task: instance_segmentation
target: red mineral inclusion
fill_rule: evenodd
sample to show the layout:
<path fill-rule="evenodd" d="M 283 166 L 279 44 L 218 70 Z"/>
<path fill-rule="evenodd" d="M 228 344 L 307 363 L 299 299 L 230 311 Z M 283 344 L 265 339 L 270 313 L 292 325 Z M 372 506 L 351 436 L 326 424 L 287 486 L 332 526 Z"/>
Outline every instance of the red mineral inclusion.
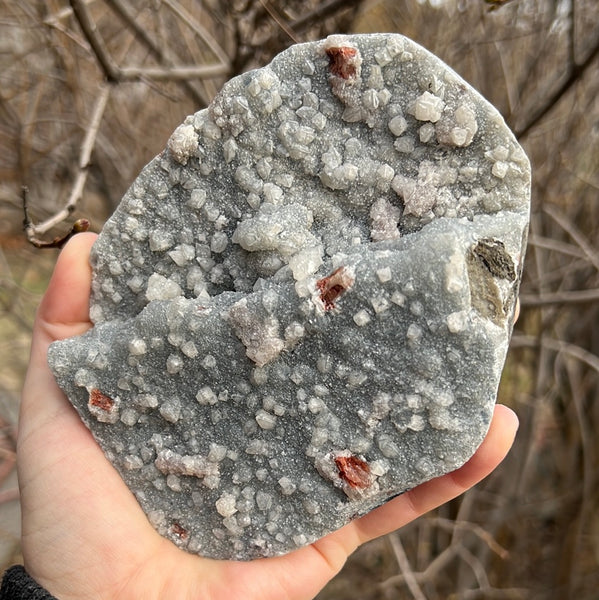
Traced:
<path fill-rule="evenodd" d="M 320 291 L 320 298 L 323 303 L 325 310 L 330 310 L 335 308 L 335 300 L 353 284 L 354 279 L 345 267 L 339 267 L 329 275 L 317 281 L 316 286 Z"/>
<path fill-rule="evenodd" d="M 329 58 L 329 67 L 332 74 L 344 79 L 351 79 L 356 77 L 356 63 L 352 60 L 356 57 L 357 51 L 355 48 L 347 47 L 341 46 L 343 47 L 332 47 L 325 50 Z"/>
<path fill-rule="evenodd" d="M 186 539 L 188 535 L 188 531 L 178 523 L 174 522 L 171 527 L 171 529 L 172 533 L 176 535 L 180 538 L 182 539 Z"/>
<path fill-rule="evenodd" d="M 353 488 L 362 489 L 369 487 L 371 483 L 370 470 L 368 463 L 355 456 L 339 456 L 335 457 L 335 463 L 339 471 L 340 477 Z"/>
<path fill-rule="evenodd" d="M 91 390 L 89 400 L 89 405 L 96 407 L 108 413 L 111 410 L 115 403 L 112 399 L 101 392 L 95 388 Z"/>

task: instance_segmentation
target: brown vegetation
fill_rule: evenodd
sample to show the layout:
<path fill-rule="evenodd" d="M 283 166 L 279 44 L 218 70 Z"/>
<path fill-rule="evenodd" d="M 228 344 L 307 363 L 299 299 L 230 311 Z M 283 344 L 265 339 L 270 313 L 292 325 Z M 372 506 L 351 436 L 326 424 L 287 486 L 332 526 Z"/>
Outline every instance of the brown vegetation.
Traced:
<path fill-rule="evenodd" d="M 293 42 L 319 38 L 337 30 L 400 32 L 419 42 L 444 59 L 498 107 L 523 144 L 533 164 L 533 206 L 529 248 L 522 291 L 522 315 L 516 328 L 499 396 L 517 412 L 522 422 L 515 449 L 496 473 L 467 494 L 387 538 L 371 543 L 356 553 L 342 574 L 319 595 L 320 600 L 386 598 L 584 600 L 596 597 L 599 574 L 599 398 L 599 10 L 596 0 L 381 0 L 376 2 L 273 0 L 202 1 L 196 0 L 52 0 L 45 2 L 0 0 L 0 344 L 3 367 L 0 377 L 0 415 L 6 424 L 5 467 L 15 458 L 11 439 L 34 307 L 45 285 L 56 251 L 34 250 L 23 241 L 21 187 L 27 184 L 33 226 L 28 235 L 50 240 L 67 232 L 77 217 L 88 217 L 97 231 L 143 165 L 159 151 L 175 126 L 209 100 L 228 77 L 269 60 L 272 55 Z"/>

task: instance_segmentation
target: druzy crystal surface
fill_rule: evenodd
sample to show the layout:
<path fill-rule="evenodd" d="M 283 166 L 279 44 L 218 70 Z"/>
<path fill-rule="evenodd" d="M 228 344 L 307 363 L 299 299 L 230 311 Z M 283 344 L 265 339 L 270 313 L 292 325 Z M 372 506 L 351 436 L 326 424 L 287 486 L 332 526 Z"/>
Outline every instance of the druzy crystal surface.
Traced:
<path fill-rule="evenodd" d="M 165 150 L 144 168 L 103 230 L 92 251 L 93 283 L 90 313 L 95 326 L 86 335 L 53 344 L 48 358 L 57 380 L 158 531 L 184 549 L 210 557 L 244 559 L 281 554 L 303 546 L 420 483 L 460 467 L 473 454 L 487 432 L 510 336 L 528 226 L 530 170 L 527 158 L 497 111 L 439 59 L 401 35 L 335 36 L 289 48 L 268 65 L 230 80 L 208 108 L 190 116 L 173 132 Z"/>

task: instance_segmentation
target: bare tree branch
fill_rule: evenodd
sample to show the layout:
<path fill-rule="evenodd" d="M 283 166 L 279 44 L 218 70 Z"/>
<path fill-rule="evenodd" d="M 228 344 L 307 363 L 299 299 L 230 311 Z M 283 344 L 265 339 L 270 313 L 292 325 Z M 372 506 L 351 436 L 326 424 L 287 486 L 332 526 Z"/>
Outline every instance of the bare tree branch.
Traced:
<path fill-rule="evenodd" d="M 187 81 L 191 79 L 197 79 L 212 78 L 227 75 L 229 70 L 229 66 L 224 64 L 216 64 L 214 65 L 182 66 L 165 68 L 157 67 L 124 67 L 119 69 L 118 81 L 132 81 L 145 79 L 149 79 L 167 81 Z"/>
<path fill-rule="evenodd" d="M 507 550 L 500 545 L 493 537 L 491 534 L 478 524 L 467 521 L 446 519 L 439 517 L 433 517 L 428 519 L 434 524 L 454 532 L 465 531 L 469 531 L 475 534 L 480 539 L 496 554 L 503 559 L 507 558 L 508 554 Z"/>
<path fill-rule="evenodd" d="M 66 6 L 43 20 L 43 24 L 48 27 L 55 29 L 72 40 L 77 44 L 86 48 L 85 39 L 75 35 L 72 31 L 63 24 L 62 21 L 73 15 L 73 10 L 71 6 Z M 86 5 L 90 4 L 92 0 L 83 0 L 84 4 Z"/>
<path fill-rule="evenodd" d="M 219 61 L 230 70 L 230 59 L 225 51 L 219 43 L 202 24 L 197 21 L 177 0 L 162 0 L 162 3 L 168 7 L 193 31 L 203 40 Z"/>
<path fill-rule="evenodd" d="M 554 251 L 560 253 L 578 258 L 585 258 L 585 254 L 580 249 L 573 245 L 555 239 L 534 234 L 530 234 L 528 241 L 529 245 L 536 247 Z"/>
<path fill-rule="evenodd" d="M 463 546 L 459 546 L 458 553 L 464 562 L 469 565 L 476 578 L 479 588 L 486 591 L 491 588 L 487 575 L 483 566 L 476 556 Z"/>
<path fill-rule="evenodd" d="M 284 20 L 273 7 L 270 6 L 269 3 L 264 0 L 259 0 L 261 4 L 271 17 L 277 24 L 280 28 L 294 43 L 299 43 L 300 41 L 295 34 L 292 29 L 286 24 Z"/>
<path fill-rule="evenodd" d="M 599 301 L 599 289 L 586 289 L 584 290 L 564 291 L 552 293 L 544 293 L 543 295 L 525 294 L 520 294 L 520 301 L 522 306 L 527 306 L 531 307 L 555 304 L 577 304 Z"/>
<path fill-rule="evenodd" d="M 453 559 L 457 556 L 458 552 L 459 543 L 455 543 L 447 547 L 434 558 L 424 570 L 413 574 L 418 583 L 422 583 L 433 580 L 440 572 L 450 564 Z M 405 575 L 402 571 L 402 573 L 389 577 L 379 584 L 382 589 L 387 589 L 396 585 L 405 583 Z"/>
<path fill-rule="evenodd" d="M 55 248 L 61 248 L 71 237 L 77 233 L 88 231 L 90 223 L 87 219 L 78 219 L 67 233 L 61 236 L 57 236 L 53 240 L 49 241 L 40 240 L 34 233 L 35 227 L 30 218 L 28 208 L 28 191 L 27 187 L 23 186 L 22 191 L 22 196 L 24 216 L 24 226 L 28 240 L 34 247 L 42 249 Z"/>
<path fill-rule="evenodd" d="M 566 231 L 579 246 L 585 255 L 594 267 L 599 271 L 599 254 L 589 242 L 584 234 L 575 226 L 573 222 L 564 215 L 557 207 L 550 204 L 545 204 L 542 210 L 546 213 Z"/>
<path fill-rule="evenodd" d="M 404 583 L 409 586 L 408 577 L 412 577 L 417 584 L 435 580 L 443 569 L 447 568 L 457 556 L 465 560 L 464 549 L 461 536 L 456 534 L 468 531 L 476 535 L 485 545 L 502 559 L 508 558 L 508 553 L 493 537 L 487 530 L 475 523 L 462 520 L 454 520 L 437 517 L 433 517 L 426 520 L 431 524 L 453 532 L 451 543 L 431 561 L 425 569 L 419 572 L 405 571 L 400 564 L 401 573 L 388 578 L 380 584 L 380 588 L 387 589 L 395 585 Z M 392 539 L 393 533 L 389 538 L 399 564 L 402 548 L 399 555 Z"/>
<path fill-rule="evenodd" d="M 70 35 L 68 31 L 60 25 L 60 20 L 74 14 L 108 81 L 112 83 L 148 79 L 170 81 L 181 81 L 219 77 L 228 75 L 230 70 L 230 62 L 226 53 L 210 33 L 203 27 L 175 0 L 163 0 L 163 3 L 167 6 L 194 32 L 201 37 L 220 62 L 212 65 L 187 65 L 160 67 L 120 67 L 113 61 L 95 24 L 86 9 L 91 0 L 70 0 L 73 7 L 66 7 L 44 20 L 44 24 L 58 29 L 64 34 Z M 145 45 L 152 44 L 152 48 L 157 47 L 140 27 L 143 33 Z M 129 14 L 125 9 L 122 14 L 129 18 Z M 136 21 L 130 20 L 128 24 Z"/>
<path fill-rule="evenodd" d="M 64 221 L 72 214 L 81 198 L 87 179 L 91 156 L 102 119 L 110 93 L 110 85 L 104 83 L 100 88 L 85 136 L 80 151 L 77 173 L 69 196 L 63 208 L 41 223 L 36 225 L 32 223 L 28 212 L 27 193 L 27 188 L 23 188 L 23 195 L 24 225 L 27 238 L 30 243 L 39 248 L 60 247 L 74 234 L 82 231 L 86 231 L 89 227 L 89 221 L 85 219 L 78 219 L 67 234 L 54 239 L 48 243 L 37 238 Z"/>
<path fill-rule="evenodd" d="M 599 56 L 599 42 L 592 49 L 585 60 L 580 65 L 573 65 L 569 76 L 557 90 L 545 99 L 544 103 L 535 110 L 531 110 L 531 116 L 523 126 L 515 128 L 515 133 L 518 138 L 522 138 L 526 136 L 537 123 L 574 87 L 586 74 L 594 62 Z"/>
<path fill-rule="evenodd" d="M 570 5 L 569 18 L 569 29 L 568 33 L 569 59 L 572 64 L 576 64 L 576 0 L 569 0 Z"/>
<path fill-rule="evenodd" d="M 582 362 L 590 367 L 594 370 L 599 373 L 599 357 L 585 349 L 577 345 L 569 343 L 565 341 L 546 336 L 536 337 L 528 335 L 516 333 L 511 339 L 510 347 L 515 348 L 523 347 L 532 348 L 542 347 L 557 352 L 561 352 Z"/>
<path fill-rule="evenodd" d="M 401 572 L 404 577 L 405 582 L 415 600 L 427 600 L 418 582 L 412 569 L 398 534 L 397 533 L 393 533 L 388 536 L 390 542 L 396 559 Z"/>
<path fill-rule="evenodd" d="M 103 71 L 107 80 L 112 83 L 118 81 L 119 77 L 119 70 L 112 60 L 106 48 L 102 38 L 99 34 L 95 23 L 91 18 L 87 10 L 85 3 L 81 0 L 70 0 L 70 2 L 73 12 Z"/>
<path fill-rule="evenodd" d="M 37 235 L 43 234 L 58 224 L 64 221 L 74 210 L 82 195 L 87 178 L 90 160 L 99 128 L 110 93 L 110 85 L 102 85 L 97 96 L 96 101 L 84 139 L 81 147 L 78 165 L 78 171 L 70 194 L 64 207 L 49 219 L 37 225 L 30 225 L 27 229 L 28 239 L 30 234 Z"/>
<path fill-rule="evenodd" d="M 135 36 L 161 63 L 167 67 L 173 67 L 177 63 L 170 56 L 169 48 L 163 48 L 152 39 L 136 19 L 134 13 L 120 0 L 106 0 L 107 3 L 129 28 Z M 193 99 L 196 104 L 200 107 L 207 105 L 210 99 L 200 92 L 187 80 L 183 80 L 182 85 Z"/>

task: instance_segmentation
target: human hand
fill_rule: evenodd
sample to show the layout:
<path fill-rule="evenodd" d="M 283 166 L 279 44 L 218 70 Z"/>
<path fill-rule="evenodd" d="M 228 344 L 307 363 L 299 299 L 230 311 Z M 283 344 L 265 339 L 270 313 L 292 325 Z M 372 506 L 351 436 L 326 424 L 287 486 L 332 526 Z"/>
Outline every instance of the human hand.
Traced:
<path fill-rule="evenodd" d="M 228 600 L 234 598 L 269 600 L 310 600 L 340 570 L 349 555 L 364 542 L 393 531 L 435 507 L 454 498 L 488 475 L 502 460 L 511 446 L 518 425 L 514 412 L 498 404 L 487 437 L 472 458 L 460 469 L 421 485 L 312 544 L 283 556 L 246 562 L 218 561 L 187 554 L 159 535 L 150 524 L 135 499 L 57 385 L 47 365 L 47 349 L 52 341 L 81 334 L 89 328 L 89 295 L 91 276 L 88 258 L 95 234 L 78 234 L 67 244 L 60 256 L 47 291 L 38 310 L 34 330 L 30 363 L 23 391 L 18 438 L 18 469 L 22 508 L 22 549 L 26 570 L 40 584 L 59 599 L 150 600 L 155 598 Z"/>

